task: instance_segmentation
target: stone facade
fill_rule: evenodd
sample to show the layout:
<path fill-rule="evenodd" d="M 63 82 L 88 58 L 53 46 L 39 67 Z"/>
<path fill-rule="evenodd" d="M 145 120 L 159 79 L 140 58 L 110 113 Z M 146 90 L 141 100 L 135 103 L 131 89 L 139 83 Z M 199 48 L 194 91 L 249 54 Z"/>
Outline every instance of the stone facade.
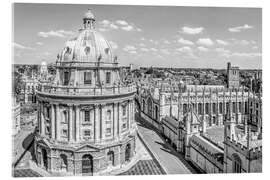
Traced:
<path fill-rule="evenodd" d="M 227 67 L 227 88 L 236 89 L 238 89 L 240 86 L 240 80 L 239 71 L 239 67 L 232 67 L 230 62 L 229 64 L 228 62 Z"/>
<path fill-rule="evenodd" d="M 38 133 L 35 140 L 38 165 L 53 173 L 62 172 L 74 174 L 95 174 L 111 166 L 123 165 L 130 161 L 134 154 L 136 134 L 136 125 L 134 119 L 134 98 L 136 90 L 134 83 L 123 83 L 120 79 L 117 57 L 113 57 L 111 48 L 109 44 L 95 29 L 94 24 L 95 20 L 92 13 L 88 10 L 83 19 L 83 29 L 80 30 L 78 37 L 69 40 L 56 61 L 56 76 L 52 82 L 45 81 L 41 81 L 37 92 L 38 112 Z"/>

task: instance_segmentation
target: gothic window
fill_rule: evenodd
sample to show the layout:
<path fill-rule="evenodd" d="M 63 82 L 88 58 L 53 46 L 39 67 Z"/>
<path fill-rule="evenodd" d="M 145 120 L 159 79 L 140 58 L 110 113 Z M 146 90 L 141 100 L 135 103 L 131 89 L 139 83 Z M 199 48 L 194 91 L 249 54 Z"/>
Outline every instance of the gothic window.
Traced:
<path fill-rule="evenodd" d="M 89 110 L 85 110 L 84 113 L 84 121 L 86 122 L 90 122 L 90 111 Z"/>
<path fill-rule="evenodd" d="M 233 173 L 241 173 L 242 164 L 241 161 L 240 157 L 236 154 L 233 154 L 232 159 L 233 165 L 232 169 L 233 167 Z"/>
<path fill-rule="evenodd" d="M 106 72 L 106 82 L 107 84 L 111 83 L 111 72 Z"/>
<path fill-rule="evenodd" d="M 155 118 L 158 119 L 158 106 L 155 106 Z"/>
<path fill-rule="evenodd" d="M 149 97 L 147 101 L 148 111 L 148 115 L 152 117 L 152 102 L 150 98 Z"/>
<path fill-rule="evenodd" d="M 90 47 L 88 45 L 87 48 L 86 46 L 84 50 L 86 55 L 88 55 L 90 52 Z"/>
<path fill-rule="evenodd" d="M 143 110 L 145 113 L 146 106 L 145 108 L 146 104 L 145 106 L 145 100 L 143 100 Z"/>
<path fill-rule="evenodd" d="M 84 72 L 84 84 L 91 84 L 91 72 Z"/>
<path fill-rule="evenodd" d="M 65 86 L 68 85 L 69 81 L 69 72 L 65 71 L 64 74 L 64 84 Z"/>

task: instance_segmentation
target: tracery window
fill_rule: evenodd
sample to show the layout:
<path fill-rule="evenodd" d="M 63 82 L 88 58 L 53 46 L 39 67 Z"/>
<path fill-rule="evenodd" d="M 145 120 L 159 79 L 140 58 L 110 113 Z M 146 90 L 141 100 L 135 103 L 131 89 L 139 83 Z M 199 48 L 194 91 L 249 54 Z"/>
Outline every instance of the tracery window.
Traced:
<path fill-rule="evenodd" d="M 241 173 L 242 165 L 241 159 L 240 158 L 237 154 L 233 154 L 232 158 L 233 164 L 233 168 L 232 166 L 233 170 L 233 173 Z"/>
<path fill-rule="evenodd" d="M 150 98 L 149 97 L 147 101 L 148 111 L 148 115 L 152 117 L 152 102 Z"/>

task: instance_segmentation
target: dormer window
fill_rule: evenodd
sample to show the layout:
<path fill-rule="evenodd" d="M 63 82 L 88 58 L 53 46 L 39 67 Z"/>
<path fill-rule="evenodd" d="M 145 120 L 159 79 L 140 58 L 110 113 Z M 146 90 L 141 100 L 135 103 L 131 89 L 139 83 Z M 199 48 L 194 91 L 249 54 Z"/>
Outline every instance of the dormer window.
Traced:
<path fill-rule="evenodd" d="M 85 48 L 85 53 L 87 56 L 90 52 L 90 47 L 88 46 L 86 47 Z"/>

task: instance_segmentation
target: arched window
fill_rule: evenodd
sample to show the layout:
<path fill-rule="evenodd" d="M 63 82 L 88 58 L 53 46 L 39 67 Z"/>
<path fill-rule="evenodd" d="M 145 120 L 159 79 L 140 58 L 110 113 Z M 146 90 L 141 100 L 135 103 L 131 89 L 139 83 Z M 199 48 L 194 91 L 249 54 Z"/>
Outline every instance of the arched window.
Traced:
<path fill-rule="evenodd" d="M 158 106 L 155 106 L 155 118 L 158 119 L 158 115 L 159 111 L 158 110 Z"/>
<path fill-rule="evenodd" d="M 107 120 L 110 121 L 111 121 L 111 110 L 107 110 Z"/>
<path fill-rule="evenodd" d="M 221 101 L 219 104 L 219 114 L 222 114 L 223 112 L 223 103 Z"/>
<path fill-rule="evenodd" d="M 198 114 L 201 115 L 202 115 L 202 104 L 200 102 L 198 105 Z"/>
<path fill-rule="evenodd" d="M 242 165 L 241 159 L 240 158 L 237 154 L 233 154 L 232 157 L 232 166 L 233 164 L 232 168 L 232 172 L 235 173 L 241 173 Z"/>
<path fill-rule="evenodd" d="M 68 117 L 67 111 L 65 109 L 63 112 L 63 118 L 62 122 L 67 123 Z"/>
<path fill-rule="evenodd" d="M 152 116 L 152 100 L 149 98 L 148 97 L 147 104 L 148 108 L 148 112 L 147 112 L 149 116 L 153 117 Z"/>
<path fill-rule="evenodd" d="M 184 115 L 187 111 L 187 104 L 184 104 L 183 107 L 183 113 Z"/>
<path fill-rule="evenodd" d="M 212 110 L 213 114 L 216 114 L 216 103 L 213 103 L 212 106 Z"/>
<path fill-rule="evenodd" d="M 108 160 L 108 164 L 114 166 L 114 152 L 113 151 L 109 151 L 107 154 Z"/>
<path fill-rule="evenodd" d="M 65 154 L 61 154 L 60 157 L 60 169 L 63 171 L 67 171 L 68 170 L 68 166 L 67 157 Z"/>
<path fill-rule="evenodd" d="M 87 154 L 83 156 L 82 159 L 82 173 L 85 174 L 92 174 L 93 170 L 93 157 L 89 154 Z"/>
<path fill-rule="evenodd" d="M 208 114 L 209 114 L 209 103 L 206 103 L 205 106 L 205 113 Z"/>
<path fill-rule="evenodd" d="M 125 154 L 125 161 L 130 161 L 131 155 L 131 145 L 129 144 L 126 145 Z"/>
<path fill-rule="evenodd" d="M 238 104 L 239 113 L 242 113 L 242 105 L 240 101 Z"/>
<path fill-rule="evenodd" d="M 143 109 L 142 109 L 145 113 L 145 107 L 146 109 L 145 104 L 145 100 L 143 100 Z"/>
<path fill-rule="evenodd" d="M 237 103 L 233 102 L 233 113 L 236 113 L 236 104 Z"/>

